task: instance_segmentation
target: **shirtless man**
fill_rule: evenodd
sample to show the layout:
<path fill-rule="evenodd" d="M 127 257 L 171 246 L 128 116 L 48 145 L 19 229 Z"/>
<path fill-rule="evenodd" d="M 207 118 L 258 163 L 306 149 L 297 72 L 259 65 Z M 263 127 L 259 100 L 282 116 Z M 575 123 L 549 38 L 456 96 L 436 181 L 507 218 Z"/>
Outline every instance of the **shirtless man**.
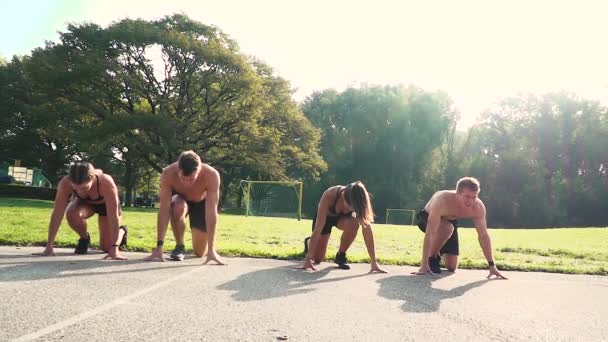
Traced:
<path fill-rule="evenodd" d="M 208 164 L 204 164 L 196 153 L 192 151 L 185 151 L 179 156 L 178 161 L 166 167 L 161 174 L 160 183 L 160 206 L 157 219 L 157 246 L 145 260 L 156 260 L 165 261 L 163 253 L 163 247 L 167 226 L 170 220 L 176 242 L 176 246 L 170 256 L 172 260 L 180 261 L 184 259 L 185 253 L 184 237 L 185 231 L 185 217 L 188 215 L 192 234 L 192 246 L 196 257 L 203 257 L 206 253 L 207 257 L 205 264 L 213 260 L 219 264 L 224 264 L 215 250 L 215 237 L 220 186 L 220 177 L 218 172 Z"/>
<path fill-rule="evenodd" d="M 488 278 L 495 276 L 500 279 L 507 279 L 499 271 L 494 263 L 491 242 L 486 223 L 486 209 L 483 203 L 478 197 L 480 189 L 479 182 L 474 178 L 466 177 L 457 181 L 456 190 L 444 190 L 436 192 L 422 210 L 418 212 L 416 216 L 419 228 L 425 233 L 420 270 L 414 273 L 418 275 L 437 273 L 441 272 L 440 266 L 441 256 L 449 272 L 455 272 L 458 266 L 459 251 L 458 234 L 458 219 L 472 219 L 478 234 L 478 239 L 489 266 L 489 273 Z"/>
<path fill-rule="evenodd" d="M 74 254 L 87 254 L 90 243 L 90 238 L 87 228 L 87 219 L 98 213 L 98 225 L 100 236 L 100 249 L 109 254 L 104 258 L 110 258 L 116 260 L 127 260 L 119 252 L 119 246 L 126 245 L 127 238 L 127 227 L 120 225 L 121 214 L 117 187 L 112 177 L 95 168 L 90 162 L 78 162 L 71 165 L 67 176 L 62 178 L 58 185 L 52 213 L 49 225 L 48 238 L 45 250 L 37 255 L 48 256 L 54 256 L 53 244 L 65 213 L 68 224 L 80 237 Z"/>

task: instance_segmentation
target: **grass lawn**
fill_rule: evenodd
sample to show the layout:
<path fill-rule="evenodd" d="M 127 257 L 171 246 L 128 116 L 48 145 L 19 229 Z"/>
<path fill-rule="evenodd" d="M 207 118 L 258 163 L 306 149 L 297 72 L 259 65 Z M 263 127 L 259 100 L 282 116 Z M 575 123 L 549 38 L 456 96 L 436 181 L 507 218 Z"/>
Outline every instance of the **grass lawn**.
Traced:
<path fill-rule="evenodd" d="M 563 228 L 557 229 L 490 229 L 496 262 L 501 270 L 538 271 L 608 275 L 608 228 Z M 289 259 L 303 257 L 303 240 L 311 231 L 311 221 L 282 218 L 248 217 L 238 215 L 220 214 L 216 238 L 219 254 L 226 256 L 244 256 Z M 0 244 L 25 246 L 38 245 L 42 246 L 46 243 L 48 223 L 53 202 L 38 200 L 0 198 Z M 376 243 L 376 252 L 380 262 L 386 264 L 419 265 L 423 235 L 416 227 L 377 224 L 373 226 Z M 129 226 L 129 251 L 149 251 L 156 245 L 156 209 L 123 209 L 123 222 Z M 461 268 L 488 268 L 480 248 L 475 230 L 470 228 L 459 228 Z M 78 238 L 63 219 L 55 245 L 63 247 L 75 246 Z M 361 233 L 348 253 L 349 260 L 356 262 L 368 262 L 368 258 Z M 331 260 L 339 244 L 340 230 L 334 229 L 327 256 Z M 88 220 L 93 246 L 98 246 L 97 219 Z M 168 227 L 165 249 L 170 251 L 174 245 L 172 234 Z M 187 248 L 190 242 L 190 234 L 186 233 Z"/>

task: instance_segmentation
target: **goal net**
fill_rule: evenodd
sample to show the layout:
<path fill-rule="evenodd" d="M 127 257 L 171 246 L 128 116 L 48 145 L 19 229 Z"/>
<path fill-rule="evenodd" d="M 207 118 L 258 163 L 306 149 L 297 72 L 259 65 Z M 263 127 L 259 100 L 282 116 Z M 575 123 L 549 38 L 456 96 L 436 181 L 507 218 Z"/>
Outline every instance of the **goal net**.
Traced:
<path fill-rule="evenodd" d="M 415 215 L 415 210 L 409 209 L 386 209 L 386 224 L 401 225 L 414 225 Z"/>
<path fill-rule="evenodd" d="M 243 193 L 243 201 L 246 211 L 246 215 L 259 216 L 290 217 L 301 219 L 302 196 L 302 182 L 262 181 L 257 181 L 241 180 L 241 186 Z"/>

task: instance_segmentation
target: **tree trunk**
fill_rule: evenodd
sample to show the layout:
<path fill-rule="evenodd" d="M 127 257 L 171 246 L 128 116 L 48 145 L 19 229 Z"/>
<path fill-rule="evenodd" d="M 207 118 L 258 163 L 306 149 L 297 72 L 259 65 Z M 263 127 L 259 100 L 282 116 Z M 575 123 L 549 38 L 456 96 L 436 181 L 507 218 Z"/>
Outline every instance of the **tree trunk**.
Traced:
<path fill-rule="evenodd" d="M 124 177 L 125 195 L 125 200 L 124 207 L 132 207 L 132 197 L 134 185 L 133 179 L 134 175 L 133 165 L 129 157 L 127 152 L 122 155 L 125 157 L 125 173 Z"/>
<path fill-rule="evenodd" d="M 237 208 L 242 208 L 243 195 L 243 191 L 239 188 L 241 187 L 239 186 L 237 194 Z"/>

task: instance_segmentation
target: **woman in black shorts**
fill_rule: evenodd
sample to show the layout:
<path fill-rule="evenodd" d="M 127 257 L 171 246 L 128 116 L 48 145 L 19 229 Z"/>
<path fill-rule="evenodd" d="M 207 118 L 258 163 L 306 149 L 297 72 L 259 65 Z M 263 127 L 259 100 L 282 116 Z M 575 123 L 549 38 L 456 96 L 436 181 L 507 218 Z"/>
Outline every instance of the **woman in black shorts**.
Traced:
<path fill-rule="evenodd" d="M 324 260 L 332 228 L 336 227 L 343 231 L 339 249 L 334 260 L 341 269 L 350 269 L 346 257 L 346 252 L 356 237 L 360 226 L 362 226 L 364 240 L 370 257 L 371 267 L 371 272 L 386 272 L 379 267 L 376 259 L 373 232 L 371 226 L 374 214 L 370 199 L 370 196 L 362 182 L 358 181 L 345 186 L 339 185 L 331 187 L 324 192 L 319 202 L 317 212 L 313 221 L 312 236 L 305 239 L 305 250 L 306 258 L 302 269 L 307 270 L 315 270 L 312 262 L 319 263 Z"/>

